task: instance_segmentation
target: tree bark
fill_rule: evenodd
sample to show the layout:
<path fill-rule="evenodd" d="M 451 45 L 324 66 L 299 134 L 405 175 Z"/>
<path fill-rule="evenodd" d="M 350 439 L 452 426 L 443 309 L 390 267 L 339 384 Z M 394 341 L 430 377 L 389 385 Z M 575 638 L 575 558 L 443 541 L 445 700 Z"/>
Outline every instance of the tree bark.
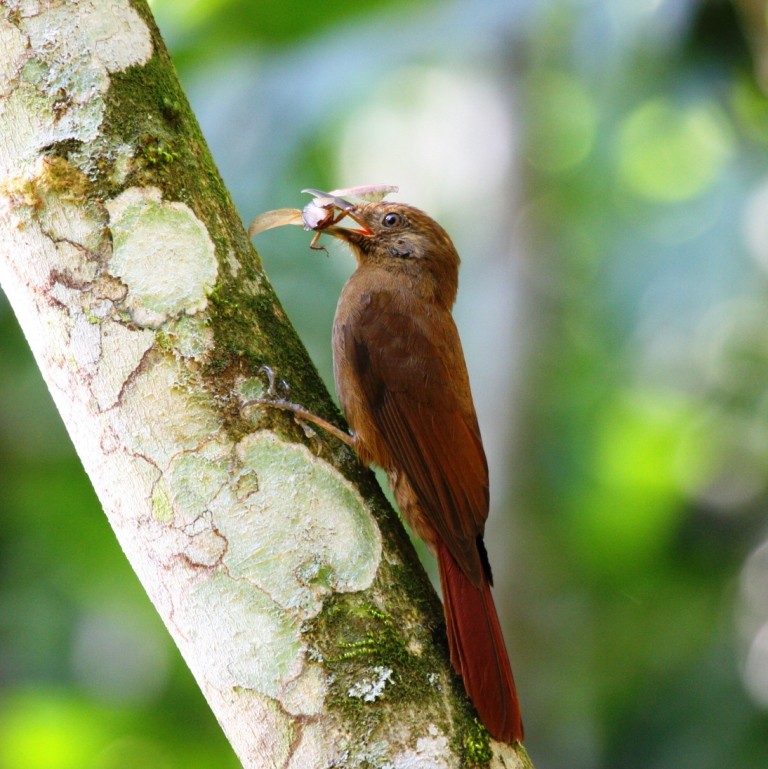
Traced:
<path fill-rule="evenodd" d="M 478 724 L 448 662 L 440 607 L 394 513 L 346 446 L 281 412 L 247 402 L 265 393 L 264 365 L 291 383 L 292 398 L 332 421 L 337 413 L 281 309 L 210 158 L 145 2 L 110 0 L 0 2 L 0 279 L 120 544 L 176 642 L 245 767 L 412 766 L 531 766 L 523 748 L 495 744 Z"/>

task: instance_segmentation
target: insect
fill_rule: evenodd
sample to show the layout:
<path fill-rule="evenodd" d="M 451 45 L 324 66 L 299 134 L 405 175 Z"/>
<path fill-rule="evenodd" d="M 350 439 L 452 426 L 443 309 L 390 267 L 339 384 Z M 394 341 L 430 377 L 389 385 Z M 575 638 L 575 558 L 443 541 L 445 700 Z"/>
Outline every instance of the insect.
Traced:
<path fill-rule="evenodd" d="M 294 208 L 287 208 L 268 211 L 257 216 L 250 225 L 248 232 L 251 237 L 266 230 L 287 225 L 302 225 L 306 231 L 315 231 L 315 235 L 310 243 L 312 250 L 323 250 L 322 246 L 318 245 L 319 239 L 325 229 L 340 222 L 351 210 L 355 209 L 355 204 L 345 199 L 349 197 L 372 203 L 379 202 L 389 194 L 398 192 L 399 187 L 390 185 L 364 185 L 327 192 L 312 188 L 306 188 L 301 192 L 313 195 L 313 199 L 301 210 Z"/>

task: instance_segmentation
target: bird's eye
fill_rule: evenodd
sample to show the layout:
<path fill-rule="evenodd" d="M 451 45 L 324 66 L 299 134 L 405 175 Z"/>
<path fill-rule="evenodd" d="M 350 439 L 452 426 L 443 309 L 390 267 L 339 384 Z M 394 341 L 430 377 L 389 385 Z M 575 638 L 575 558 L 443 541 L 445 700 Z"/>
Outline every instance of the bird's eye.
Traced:
<path fill-rule="evenodd" d="M 401 223 L 402 219 L 402 215 L 395 213 L 387 213 L 382 219 L 382 225 L 386 228 L 392 228 L 397 226 Z"/>

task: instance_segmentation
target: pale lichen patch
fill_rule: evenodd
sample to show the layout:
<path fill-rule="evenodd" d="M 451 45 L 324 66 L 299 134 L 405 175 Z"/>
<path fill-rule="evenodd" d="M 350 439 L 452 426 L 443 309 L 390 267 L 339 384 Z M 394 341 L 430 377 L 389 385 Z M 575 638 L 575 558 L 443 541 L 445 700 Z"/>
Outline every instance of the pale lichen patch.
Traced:
<path fill-rule="evenodd" d="M 233 250 L 228 250 L 226 254 L 226 262 L 231 274 L 233 278 L 237 276 L 241 268 L 241 265 L 235 254 Z"/>
<path fill-rule="evenodd" d="M 240 502 L 246 502 L 252 495 L 257 493 L 259 489 L 258 475 L 254 470 L 246 468 L 237 473 L 234 480 L 235 494 L 237 498 Z"/>
<path fill-rule="evenodd" d="M 91 42 L 96 55 L 105 68 L 111 73 L 123 71 L 132 66 L 147 63 L 153 53 L 152 39 L 148 28 L 138 13 L 127 0 L 111 0 L 108 13 L 104 12 L 103 4 L 94 0 L 82 2 L 78 26 Z"/>
<path fill-rule="evenodd" d="M 190 564 L 202 567 L 214 567 L 220 563 L 228 548 L 226 540 L 217 532 L 208 528 L 203 528 L 204 522 L 200 520 L 200 531 L 186 532 L 188 538 L 184 549 L 184 553 Z"/>
<path fill-rule="evenodd" d="M 140 329 L 132 329 L 120 323 L 106 321 L 102 323 L 103 314 L 113 309 L 110 301 L 96 305 L 89 319 L 101 332 L 101 347 L 104 365 L 100 365 L 92 383 L 93 391 L 99 407 L 103 411 L 114 406 L 117 402 L 127 379 L 138 367 L 142 359 L 155 343 L 152 332 Z"/>
<path fill-rule="evenodd" d="M 70 333 L 70 349 L 77 365 L 88 371 L 92 370 L 98 362 L 102 354 L 101 341 L 101 334 L 99 326 L 88 322 L 87 316 L 81 314 L 76 317 Z"/>
<path fill-rule="evenodd" d="M 208 323 L 206 318 L 199 316 L 191 316 L 185 315 L 167 326 L 167 335 L 174 349 L 184 358 L 201 361 L 212 348 L 215 342 L 213 330 Z"/>
<path fill-rule="evenodd" d="M 49 275 L 52 294 L 57 285 L 74 291 L 66 303 L 74 308 L 81 304 L 77 299 L 85 300 L 81 303 L 86 306 L 90 298 L 87 294 L 83 295 L 83 290 L 89 286 L 98 274 L 98 263 L 88 258 L 86 252 L 80 244 L 69 240 L 55 240 L 54 247 L 61 266 L 58 270 L 54 267 Z"/>
<path fill-rule="evenodd" d="M 122 187 L 128 176 L 135 167 L 135 148 L 126 142 L 115 143 L 115 137 L 106 134 L 100 133 L 92 142 L 80 145 L 68 153 L 68 160 L 92 180 L 104 174 L 106 181 L 118 187 Z"/>
<path fill-rule="evenodd" d="M 139 15 L 131 6 L 129 0 L 110 0 L 108 13 L 100 0 L 80 0 L 77 14 L 73 14 L 66 4 L 46 4 L 44 11 L 23 17 L 22 28 L 28 33 L 33 51 L 47 54 L 52 88 L 60 79 L 78 78 L 78 73 L 62 73 L 65 64 L 75 61 L 85 70 L 112 72 L 122 71 L 133 65 L 145 64 L 154 52 L 149 30 Z M 81 64 L 77 58 L 80 51 L 92 52 Z M 97 75 L 90 75 L 95 81 L 99 82 Z"/>
<path fill-rule="evenodd" d="M 109 146 L 109 157 L 111 161 L 111 172 L 110 179 L 114 185 L 123 185 L 127 178 L 133 167 L 134 149 L 130 144 L 123 143 L 116 146 L 112 145 Z M 75 160 L 79 159 L 75 153 Z"/>
<path fill-rule="evenodd" d="M 246 403 L 250 401 L 265 398 L 267 395 L 267 383 L 266 378 L 250 377 L 244 377 L 238 379 L 235 383 L 235 389 L 242 402 Z"/>
<path fill-rule="evenodd" d="M 128 0 L 111 0 L 107 13 L 102 3 L 95 0 L 81 0 L 75 15 L 66 4 L 32 4 L 34 11 L 21 11 L 15 33 L 9 17 L 3 21 L 0 36 L 10 47 L 10 56 L 3 55 L 2 74 L 8 75 L 11 88 L 0 102 L 0 120 L 4 127 L 3 135 L 13 149 L 0 158 L 0 177 L 22 175 L 36 162 L 39 151 L 53 143 L 70 139 L 89 142 L 96 138 L 105 113 L 104 95 L 109 87 L 110 74 L 148 61 L 153 51 L 150 31 Z"/>
<path fill-rule="evenodd" d="M 49 200 L 39 213 L 38 218 L 45 234 L 59 243 L 65 242 L 77 247 L 80 252 L 75 268 L 90 282 L 96 278 L 99 269 L 95 257 L 99 254 L 104 242 L 103 222 L 81 203 L 59 198 Z M 69 260 L 63 260 L 65 264 Z"/>
<path fill-rule="evenodd" d="M 348 696 L 361 699 L 365 702 L 373 702 L 384 695 L 387 685 L 392 682 L 393 671 L 391 668 L 383 666 L 374 666 L 372 676 L 357 681 L 348 691 Z"/>
<path fill-rule="evenodd" d="M 98 317 L 103 319 L 111 315 L 114 309 L 114 303 L 123 301 L 127 293 L 127 289 L 118 279 L 106 274 L 102 274 L 97 277 L 92 286 L 93 296 L 100 300 L 104 301 L 91 304 L 91 311 Z M 96 309 L 98 304 L 100 309 Z"/>
<path fill-rule="evenodd" d="M 97 207 L 88 203 L 85 197 L 88 181 L 81 171 L 61 157 L 41 157 L 23 175 L 0 180 L 0 210 L 4 209 L 16 229 L 30 231 L 36 236 L 52 241 L 61 253 L 55 263 L 67 265 L 66 273 L 73 278 L 69 281 L 81 284 L 94 280 L 99 270 L 94 257 L 107 245 L 104 240 L 103 215 Z"/>
<path fill-rule="evenodd" d="M 241 687 L 255 690 L 269 697 L 277 698 L 286 682 L 296 677 L 302 669 L 303 656 L 298 624 L 283 610 L 276 606 L 269 596 L 256 589 L 246 581 L 233 579 L 224 570 L 213 572 L 184 594 L 184 600 L 175 607 L 178 625 L 193 629 L 188 650 L 205 663 L 209 680 L 219 688 Z M 216 625 L 210 622 L 215 615 Z"/>
<path fill-rule="evenodd" d="M 309 663 L 305 663 L 300 675 L 287 684 L 280 696 L 281 705 L 292 715 L 316 715 L 322 712 L 327 691 L 327 675 L 319 665 Z"/>
<path fill-rule="evenodd" d="M 317 613 L 330 589 L 357 590 L 369 586 L 379 562 L 381 545 L 377 527 L 358 495 L 333 469 L 300 446 L 278 441 L 269 433 L 246 436 L 238 446 L 214 440 L 172 457 L 153 494 L 154 519 L 171 524 L 179 533 L 178 545 L 187 563 L 212 570 L 188 595 L 181 610 L 193 614 L 185 619 L 198 628 L 192 641 L 196 654 L 221 661 L 220 684 L 254 689 L 262 694 L 278 698 L 287 712 L 297 716 L 321 713 L 328 687 L 322 668 L 306 661 L 298 621 Z M 208 629 L 203 620 L 208 600 L 217 600 L 216 615 L 226 617 L 215 629 Z M 290 478 L 288 490 L 280 480 Z"/>
<path fill-rule="evenodd" d="M 230 479 L 228 469 L 231 446 L 209 442 L 195 452 L 183 453 L 173 458 L 165 475 L 165 480 L 175 513 L 175 525 L 182 526 L 193 521 L 209 510 L 211 502 Z"/>
<path fill-rule="evenodd" d="M 446 760 L 453 755 L 446 737 L 434 726 L 429 727 L 430 734 L 417 739 L 415 749 L 404 750 L 395 757 L 391 764 L 394 769 L 449 769 L 453 764 Z"/>
<path fill-rule="evenodd" d="M 165 468 L 172 457 L 178 454 L 180 450 L 192 450 L 217 433 L 220 427 L 220 418 L 210 405 L 201 398 L 192 398 L 182 384 L 183 372 L 180 365 L 170 355 L 151 361 L 141 373 L 130 380 L 121 393 L 120 401 L 123 408 L 115 416 L 115 426 L 129 451 L 146 457 L 160 468 Z"/>
<path fill-rule="evenodd" d="M 0 153 L 0 178 L 9 177 L 22 177 L 32 168 L 37 160 L 39 150 L 48 145 L 72 137 L 73 128 L 56 124 L 52 101 L 28 83 L 22 83 L 5 98 L 0 100 L 0 122 L 3 126 L 4 140 L 8 141 L 11 146 L 8 152 Z"/>
<path fill-rule="evenodd" d="M 156 327 L 185 313 L 191 315 L 204 309 L 217 277 L 217 263 L 214 245 L 205 227 L 188 206 L 183 203 L 164 201 L 158 188 L 133 188 L 127 190 L 107 204 L 113 240 L 113 252 L 108 264 L 111 274 L 121 279 L 129 287 L 125 305 L 133 320 L 141 326 Z"/>
<path fill-rule="evenodd" d="M 334 735 L 328 730 L 326 725 L 321 723 L 307 723 L 303 728 L 298 742 L 292 748 L 289 762 L 284 769 L 305 769 L 309 767 L 341 766 L 337 763 L 330 764 L 328 758 L 336 749 L 334 742 Z"/>
<path fill-rule="evenodd" d="M 16 77 L 21 67 L 22 60 L 27 46 L 27 38 L 19 29 L 4 18 L 0 23 L 0 51 L 4 52 L 0 60 L 0 97 L 10 90 L 12 80 Z"/>
<path fill-rule="evenodd" d="M 319 614 L 323 599 L 333 591 L 357 591 L 370 587 L 381 557 L 381 536 L 376 523 L 355 488 L 329 465 L 302 446 L 281 441 L 271 433 L 259 432 L 244 437 L 237 447 L 237 457 L 242 467 L 253 471 L 258 476 L 258 492 L 238 502 L 236 489 L 225 488 L 212 504 L 217 526 L 230 545 L 225 561 L 230 573 L 257 584 L 280 605 L 293 610 L 302 619 Z"/>
<path fill-rule="evenodd" d="M 152 515 L 158 522 L 165 523 L 170 523 L 173 519 L 173 507 L 167 490 L 162 482 L 158 482 L 153 489 L 151 500 L 152 506 Z"/>

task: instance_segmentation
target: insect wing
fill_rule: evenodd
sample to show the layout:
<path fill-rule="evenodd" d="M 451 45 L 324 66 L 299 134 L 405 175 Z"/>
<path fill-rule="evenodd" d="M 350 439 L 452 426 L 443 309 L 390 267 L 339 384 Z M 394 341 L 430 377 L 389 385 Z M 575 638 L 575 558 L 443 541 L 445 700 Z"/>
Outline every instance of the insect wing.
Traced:
<path fill-rule="evenodd" d="M 364 201 L 373 203 L 382 201 L 389 193 L 396 193 L 400 190 L 398 186 L 390 185 L 363 185 L 363 186 L 334 190 L 326 194 L 330 196 L 345 198 L 350 197 L 357 198 Z"/>
<path fill-rule="evenodd" d="M 294 208 L 284 208 L 265 212 L 257 216 L 250 225 L 248 232 L 250 237 L 273 228 L 288 225 L 303 225 L 302 212 Z"/>

